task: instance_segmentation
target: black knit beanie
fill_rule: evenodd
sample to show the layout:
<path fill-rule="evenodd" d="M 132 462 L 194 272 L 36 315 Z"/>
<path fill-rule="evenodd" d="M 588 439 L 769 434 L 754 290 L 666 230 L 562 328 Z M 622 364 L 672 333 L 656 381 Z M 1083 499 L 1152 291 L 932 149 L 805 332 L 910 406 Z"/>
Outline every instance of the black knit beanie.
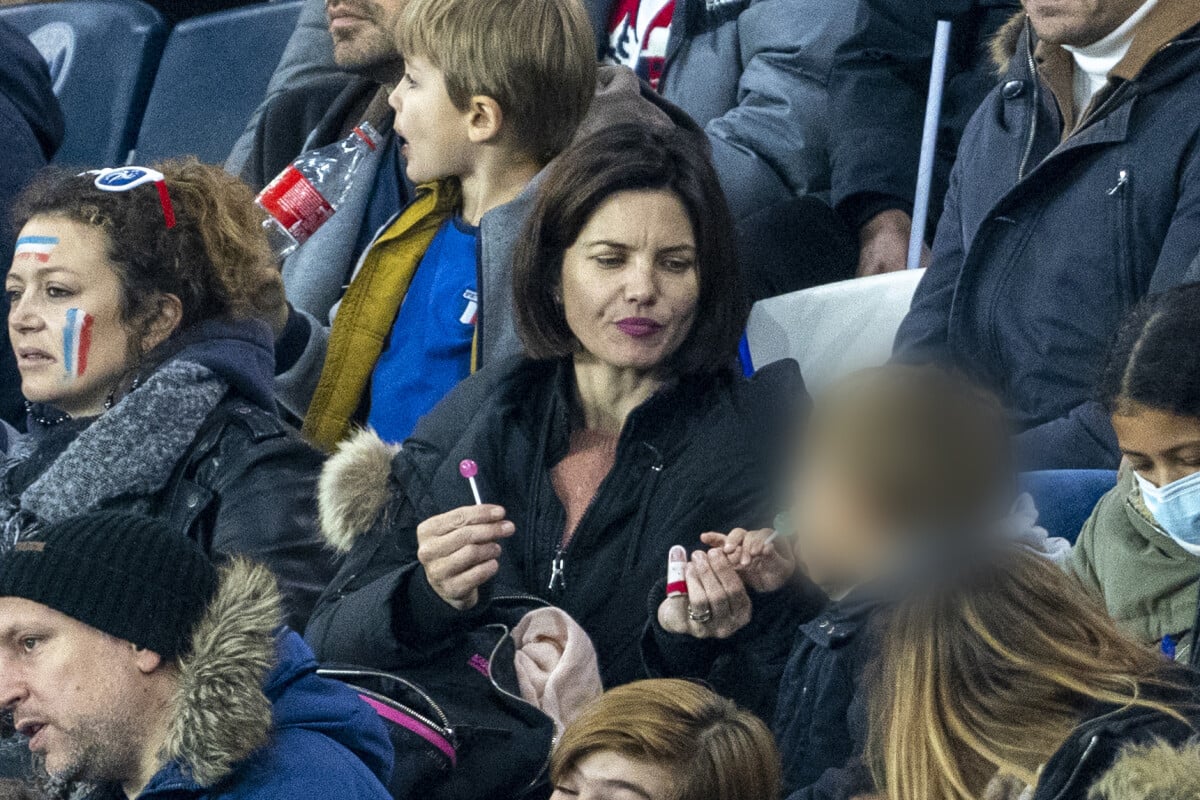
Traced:
<path fill-rule="evenodd" d="M 100 512 L 82 515 L 36 529 L 0 559 L 0 597 L 18 597 L 42 604 L 108 634 L 155 652 L 169 661 L 177 659 L 189 650 L 192 632 L 211 602 L 219 583 L 216 569 L 195 542 L 157 520 L 128 513 Z"/>

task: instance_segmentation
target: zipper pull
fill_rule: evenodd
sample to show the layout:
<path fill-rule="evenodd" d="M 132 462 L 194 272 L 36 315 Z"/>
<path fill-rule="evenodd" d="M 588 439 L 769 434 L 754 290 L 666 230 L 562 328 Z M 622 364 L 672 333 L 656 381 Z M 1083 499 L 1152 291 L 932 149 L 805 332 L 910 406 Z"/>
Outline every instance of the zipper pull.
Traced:
<path fill-rule="evenodd" d="M 1114 196 L 1127 184 L 1129 175 L 1127 169 L 1121 169 L 1118 174 L 1118 183 L 1106 192 L 1108 196 Z"/>
<path fill-rule="evenodd" d="M 558 589 L 565 590 L 565 579 L 564 575 L 565 565 L 565 561 L 562 551 L 559 550 L 552 561 L 552 571 L 548 588 L 552 591 Z"/>

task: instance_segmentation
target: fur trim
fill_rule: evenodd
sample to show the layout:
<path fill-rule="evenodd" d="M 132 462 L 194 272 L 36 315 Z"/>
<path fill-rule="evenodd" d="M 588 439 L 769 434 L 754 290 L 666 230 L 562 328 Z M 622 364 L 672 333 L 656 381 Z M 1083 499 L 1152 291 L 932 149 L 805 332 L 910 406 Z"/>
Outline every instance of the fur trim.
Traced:
<path fill-rule="evenodd" d="M 221 585 L 214 600 L 193 634 L 191 653 L 181 662 L 179 687 L 173 701 L 172 720 L 163 755 L 166 761 L 181 763 L 197 784 L 207 788 L 228 776 L 236 765 L 267 743 L 272 725 L 272 708 L 262 689 L 266 676 L 275 663 L 275 631 L 282 621 L 281 600 L 275 578 L 267 568 L 236 558 L 222 573 Z"/>
<path fill-rule="evenodd" d="M 1200 737 L 1178 748 L 1160 740 L 1148 745 L 1132 745 L 1125 748 L 1109 770 L 1089 791 L 1088 800 L 1191 800 L 1200 797 Z"/>
<path fill-rule="evenodd" d="M 1003 76 L 1008 70 L 1011 62 L 1017 51 L 1025 26 L 1027 18 L 1026 14 L 1023 10 L 1015 13 L 1013 17 L 1000 27 L 990 41 L 989 50 L 992 62 L 997 75 Z"/>
<path fill-rule="evenodd" d="M 318 485 L 318 506 L 321 531 L 327 543 L 338 552 L 348 552 L 357 537 L 369 530 L 385 507 L 390 497 L 389 479 L 392 460 L 400 450 L 399 446 L 386 444 L 373 430 L 365 429 L 360 431 L 341 444 L 323 468 Z"/>

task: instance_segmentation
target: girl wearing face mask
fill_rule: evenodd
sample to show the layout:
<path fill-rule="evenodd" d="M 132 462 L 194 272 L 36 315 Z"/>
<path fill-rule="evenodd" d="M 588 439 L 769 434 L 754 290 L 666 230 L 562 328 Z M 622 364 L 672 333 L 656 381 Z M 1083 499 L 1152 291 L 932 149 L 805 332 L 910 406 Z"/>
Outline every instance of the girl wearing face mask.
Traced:
<path fill-rule="evenodd" d="M 273 568 L 285 593 L 289 623 L 301 628 L 318 594 L 335 570 L 316 533 L 314 494 L 322 456 L 299 440 L 278 418 L 273 399 L 273 339 L 268 318 L 283 288 L 248 187 L 218 169 L 193 162 L 171 162 L 154 169 L 135 167 L 77 175 L 48 170 L 25 193 L 15 208 L 18 238 L 5 287 L 9 302 L 8 329 L 28 407 L 27 434 L 7 443 L 7 459 L 0 466 L 0 551 L 12 545 L 27 527 L 99 509 L 120 509 L 160 517 L 218 557 L 242 553 Z"/>
<path fill-rule="evenodd" d="M 1200 284 L 1192 284 L 1149 298 L 1130 313 L 1119 331 L 1101 380 L 1101 399 L 1107 408 L 1126 464 L 1117 487 L 1102 499 L 1080 535 L 1070 562 L 1073 573 L 1104 599 L 1109 612 L 1127 632 L 1170 657 L 1195 665 L 1200 662 L 1200 649 L 1195 648 L 1200 574 L 1200 302 Z"/>

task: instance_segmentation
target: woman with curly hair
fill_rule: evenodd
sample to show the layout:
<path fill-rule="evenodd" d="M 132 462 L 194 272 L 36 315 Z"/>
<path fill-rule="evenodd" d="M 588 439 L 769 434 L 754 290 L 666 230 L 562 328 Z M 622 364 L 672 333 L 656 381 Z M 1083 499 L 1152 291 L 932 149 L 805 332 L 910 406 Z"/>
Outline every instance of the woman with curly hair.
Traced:
<path fill-rule="evenodd" d="M 217 558 L 242 553 L 272 568 L 284 589 L 289 622 L 301 630 L 316 598 L 334 571 L 315 531 L 315 483 L 323 459 L 278 419 L 272 391 L 273 351 L 270 314 L 283 290 L 249 188 L 217 168 L 180 160 L 150 168 L 130 167 L 74 175 L 48 170 L 24 194 L 16 206 L 17 245 L 5 288 L 9 303 L 8 327 L 28 408 L 27 434 L 8 445 L 8 459 L 0 469 L 0 552 L 12 546 L 27 528 L 98 509 L 123 509 L 160 517 Z"/>

